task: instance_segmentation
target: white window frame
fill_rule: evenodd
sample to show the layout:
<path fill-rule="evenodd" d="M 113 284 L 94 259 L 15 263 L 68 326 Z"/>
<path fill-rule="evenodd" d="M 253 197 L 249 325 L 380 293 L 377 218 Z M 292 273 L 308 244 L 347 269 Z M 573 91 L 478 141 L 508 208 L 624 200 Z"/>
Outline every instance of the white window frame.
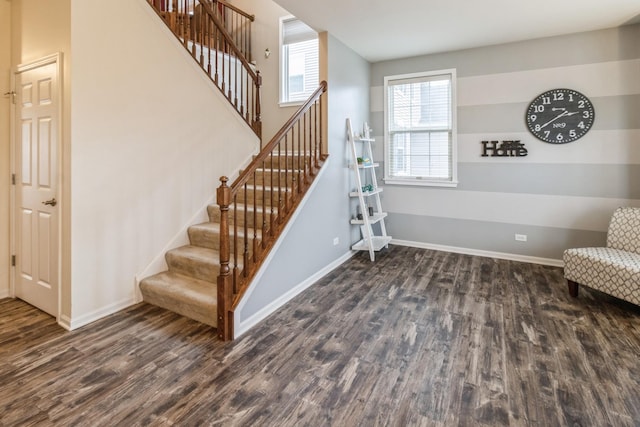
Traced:
<path fill-rule="evenodd" d="M 458 183 L 457 170 L 457 120 L 456 69 L 446 69 L 440 70 L 389 76 L 384 76 L 384 139 L 385 143 L 384 152 L 384 184 L 414 185 L 419 186 L 457 187 Z M 390 150 L 391 144 L 389 124 L 389 83 L 397 80 L 414 79 L 418 79 L 422 78 L 426 79 L 446 75 L 450 76 L 451 82 L 451 113 L 450 146 L 451 179 L 438 179 L 427 177 L 391 177 L 389 173 L 390 164 Z"/>
<path fill-rule="evenodd" d="M 290 100 L 288 90 L 288 55 L 287 51 L 288 47 L 284 45 L 283 35 L 284 31 L 284 23 L 291 20 L 297 20 L 299 19 L 292 15 L 280 17 L 279 22 L 279 87 L 279 107 L 299 106 L 305 103 L 307 99 L 297 100 Z M 320 42 L 316 32 L 316 41 Z M 319 61 L 319 43 L 318 45 L 318 63 Z"/>

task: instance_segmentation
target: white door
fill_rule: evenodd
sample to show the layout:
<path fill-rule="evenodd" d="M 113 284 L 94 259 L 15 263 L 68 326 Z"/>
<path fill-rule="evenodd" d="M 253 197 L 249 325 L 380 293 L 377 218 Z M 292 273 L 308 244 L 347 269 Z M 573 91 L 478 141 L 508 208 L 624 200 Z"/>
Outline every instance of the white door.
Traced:
<path fill-rule="evenodd" d="M 15 76 L 15 89 L 16 93 L 15 108 L 15 169 L 16 173 L 15 186 L 15 241 L 16 255 L 15 278 L 15 296 L 54 316 L 58 317 L 58 256 L 58 214 L 59 210 L 58 197 L 58 137 L 59 117 L 58 62 L 48 62 L 43 64 L 19 68 Z"/>

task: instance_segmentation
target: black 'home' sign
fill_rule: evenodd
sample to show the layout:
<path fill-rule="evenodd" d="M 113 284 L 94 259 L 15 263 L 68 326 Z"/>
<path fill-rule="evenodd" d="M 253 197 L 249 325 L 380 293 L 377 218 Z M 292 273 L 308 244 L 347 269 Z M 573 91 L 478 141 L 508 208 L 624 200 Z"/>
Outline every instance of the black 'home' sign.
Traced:
<path fill-rule="evenodd" d="M 522 157 L 527 156 L 528 152 L 523 143 L 518 140 L 505 140 L 503 141 L 481 141 L 482 147 L 482 157 Z"/>

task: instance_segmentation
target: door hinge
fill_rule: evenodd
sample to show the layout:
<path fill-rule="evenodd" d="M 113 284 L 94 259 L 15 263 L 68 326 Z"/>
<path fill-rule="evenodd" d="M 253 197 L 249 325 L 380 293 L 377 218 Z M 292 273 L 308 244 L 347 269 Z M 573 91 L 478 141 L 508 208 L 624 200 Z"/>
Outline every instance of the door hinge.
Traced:
<path fill-rule="evenodd" d="M 16 262 L 16 255 L 12 255 L 11 258 L 11 266 L 14 266 L 15 268 Z"/>
<path fill-rule="evenodd" d="M 3 94 L 6 96 L 10 96 L 11 98 L 12 103 L 15 104 L 16 102 L 16 92 L 14 91 L 10 91 Z"/>
<path fill-rule="evenodd" d="M 11 176 L 11 181 L 12 185 L 16 185 L 16 176 L 17 175 L 13 174 Z"/>

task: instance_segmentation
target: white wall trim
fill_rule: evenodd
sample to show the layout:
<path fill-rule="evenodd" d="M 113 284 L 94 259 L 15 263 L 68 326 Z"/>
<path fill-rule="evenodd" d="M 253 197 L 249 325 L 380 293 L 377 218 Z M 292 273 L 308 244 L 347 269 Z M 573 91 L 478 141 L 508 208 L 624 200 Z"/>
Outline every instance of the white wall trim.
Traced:
<path fill-rule="evenodd" d="M 9 298 L 11 296 L 10 293 L 9 289 L 1 289 L 0 292 L 0 299 Z"/>
<path fill-rule="evenodd" d="M 68 331 L 71 331 L 71 320 L 69 317 L 65 315 L 61 315 L 59 319 L 58 320 L 58 324 L 63 328 Z"/>
<path fill-rule="evenodd" d="M 9 131 L 9 165 L 11 174 L 16 173 L 16 133 L 16 106 L 12 101 L 10 104 Z M 16 224 L 15 212 L 16 202 L 16 196 L 15 185 L 9 184 L 9 255 L 16 254 L 16 232 L 15 228 Z M 15 273 L 16 267 L 9 264 L 9 275 L 8 292 L 10 297 L 15 297 Z M 10 79 L 10 87 L 12 91 L 16 86 L 16 70 L 12 69 Z"/>
<path fill-rule="evenodd" d="M 390 243 L 396 245 L 420 248 L 448 252 L 486 257 L 538 264 L 559 267 L 564 267 L 563 260 L 529 256 L 523 255 L 506 253 L 482 250 L 450 246 L 411 241 L 392 239 Z"/>
<path fill-rule="evenodd" d="M 357 251 L 349 251 L 294 287 L 284 294 L 251 316 L 243 322 L 237 322 L 234 328 L 234 340 L 243 334 L 266 318 L 295 297 L 314 284 L 320 279 L 352 257 Z"/>
<path fill-rule="evenodd" d="M 61 316 L 58 322 L 59 325 L 68 330 L 74 330 L 112 314 L 136 304 L 135 296 L 114 303 L 80 316 L 74 319 L 70 319 L 65 316 Z"/>
<path fill-rule="evenodd" d="M 56 320 L 61 321 L 63 292 L 64 290 L 62 276 L 63 255 L 62 244 L 64 237 L 62 225 L 65 219 L 63 207 L 67 202 L 68 197 L 64 191 L 62 176 L 64 172 L 63 165 L 63 124 L 64 120 L 63 95 L 64 76 L 63 63 L 63 52 L 59 51 L 42 57 L 32 62 L 19 64 L 13 68 L 10 79 L 11 89 L 16 91 L 16 75 L 54 63 L 56 72 L 55 97 L 55 114 L 56 130 L 57 172 L 56 181 L 58 205 L 58 212 L 56 225 L 58 237 L 56 244 L 58 256 L 57 263 L 57 291 Z M 17 255 L 16 216 L 16 185 L 10 185 L 9 213 L 10 241 L 10 254 Z M 11 102 L 10 123 L 10 173 L 17 174 L 16 157 L 17 153 L 16 128 L 18 109 L 15 104 Z M 16 266 L 10 266 L 9 285 L 9 295 L 13 297 L 16 293 Z"/>

